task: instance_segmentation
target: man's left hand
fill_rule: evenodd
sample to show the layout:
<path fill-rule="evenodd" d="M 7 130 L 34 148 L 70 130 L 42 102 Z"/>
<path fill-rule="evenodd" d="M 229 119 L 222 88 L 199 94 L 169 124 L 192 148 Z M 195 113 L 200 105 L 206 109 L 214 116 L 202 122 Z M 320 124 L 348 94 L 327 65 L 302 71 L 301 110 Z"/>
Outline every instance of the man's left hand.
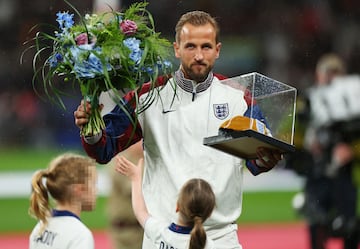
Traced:
<path fill-rule="evenodd" d="M 280 151 L 268 148 L 263 147 L 259 147 L 256 152 L 258 157 L 256 160 L 256 164 L 260 167 L 264 167 L 270 170 L 271 169 L 276 166 L 279 161 L 283 159 L 283 155 L 280 152 Z"/>

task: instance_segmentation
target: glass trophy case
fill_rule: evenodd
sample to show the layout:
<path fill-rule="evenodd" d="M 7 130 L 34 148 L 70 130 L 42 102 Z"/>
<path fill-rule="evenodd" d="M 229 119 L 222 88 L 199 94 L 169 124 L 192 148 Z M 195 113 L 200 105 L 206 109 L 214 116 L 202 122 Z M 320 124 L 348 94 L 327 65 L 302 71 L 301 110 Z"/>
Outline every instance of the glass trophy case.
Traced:
<path fill-rule="evenodd" d="M 265 147 L 278 150 L 282 153 L 287 153 L 294 152 L 295 148 L 293 144 L 294 134 L 296 100 L 297 90 L 293 87 L 258 73 L 254 72 L 223 80 L 219 83 L 229 86 L 228 89 L 236 91 L 243 90 L 245 103 L 245 113 L 235 115 L 233 113 L 225 118 L 223 123 L 216 129 L 208 130 L 208 136 L 204 138 L 203 144 L 233 155 L 239 157 L 247 159 L 256 159 L 256 151 L 258 147 Z"/>

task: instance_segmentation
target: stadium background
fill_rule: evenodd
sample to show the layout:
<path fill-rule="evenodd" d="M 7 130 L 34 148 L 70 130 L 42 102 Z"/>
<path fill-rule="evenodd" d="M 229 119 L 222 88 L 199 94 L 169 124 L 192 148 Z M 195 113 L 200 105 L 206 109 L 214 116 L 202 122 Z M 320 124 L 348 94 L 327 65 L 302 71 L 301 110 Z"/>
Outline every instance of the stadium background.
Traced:
<path fill-rule="evenodd" d="M 355 0 L 311 1 L 307 0 L 291 1 L 229 0 L 225 1 L 199 0 L 175 1 L 158 0 L 149 2 L 149 9 L 153 15 L 157 30 L 173 41 L 175 23 L 180 15 L 189 10 L 199 9 L 207 11 L 217 18 L 221 26 L 222 51 L 215 70 L 229 76 L 235 76 L 250 72 L 258 72 L 293 86 L 301 92 L 313 83 L 313 75 L 316 61 L 321 54 L 332 51 L 341 55 L 346 60 L 350 74 L 359 74 L 360 56 L 360 2 Z M 19 64 L 20 54 L 26 47 L 23 43 L 33 37 L 34 33 L 28 31 L 35 25 L 41 23 L 49 23 L 56 26 L 55 15 L 57 11 L 69 9 L 63 1 L 57 0 L 44 1 L 40 0 L 27 1 L 23 0 L 0 0 L 0 189 L 0 238 L 11 238 L 12 234 L 19 235 L 24 238 L 36 222 L 27 215 L 28 195 L 30 188 L 29 177 L 34 170 L 45 167 L 48 161 L 58 153 L 71 150 L 82 153 L 78 137 L 78 130 L 73 123 L 72 113 L 80 100 L 76 96 L 65 99 L 67 110 L 63 110 L 40 99 L 33 92 L 31 81 L 33 73 L 31 66 L 31 53 L 28 53 L 24 64 Z M 264 223 L 273 225 L 268 231 L 275 231 L 275 224 L 299 224 L 303 232 L 298 234 L 305 241 L 302 219 L 297 216 L 291 206 L 291 198 L 301 187 L 301 178 L 279 167 L 276 171 L 261 179 L 248 176 L 245 190 L 243 214 L 239 222 L 240 226 L 246 225 L 246 231 L 256 235 L 260 228 L 251 230 L 252 223 L 267 227 Z M 106 201 L 106 178 L 104 176 L 101 195 L 98 202 L 96 213 L 84 214 L 84 222 L 97 231 L 104 231 L 106 227 L 104 208 Z M 83 14 L 93 10 L 93 2 L 88 0 L 72 0 L 71 3 Z M 122 6 L 128 6 L 133 1 L 121 1 Z M 297 136 L 294 142 L 300 144 L 302 136 Z M 271 248 L 270 244 L 264 243 L 264 248 Z M 12 243 L 12 248 L 21 248 Z M 0 241 L 0 247 L 5 248 L 4 244 Z M 99 166 L 100 171 L 105 166 Z M 296 240 L 292 239 L 294 246 Z"/>

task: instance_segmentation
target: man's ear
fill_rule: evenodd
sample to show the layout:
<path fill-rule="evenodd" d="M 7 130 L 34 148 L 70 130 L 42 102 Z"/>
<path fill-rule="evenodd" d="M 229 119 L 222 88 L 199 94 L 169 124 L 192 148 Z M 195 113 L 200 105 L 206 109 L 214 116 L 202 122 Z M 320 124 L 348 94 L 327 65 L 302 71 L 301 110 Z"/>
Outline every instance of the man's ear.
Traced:
<path fill-rule="evenodd" d="M 179 212 L 179 206 L 177 202 L 176 205 L 176 213 Z"/>
<path fill-rule="evenodd" d="M 173 42 L 174 53 L 176 58 L 180 58 L 179 49 L 180 45 L 176 42 Z"/>
<path fill-rule="evenodd" d="M 220 42 L 216 44 L 216 50 L 217 54 L 216 58 L 219 58 L 220 54 L 221 46 L 222 46 L 221 42 Z"/>

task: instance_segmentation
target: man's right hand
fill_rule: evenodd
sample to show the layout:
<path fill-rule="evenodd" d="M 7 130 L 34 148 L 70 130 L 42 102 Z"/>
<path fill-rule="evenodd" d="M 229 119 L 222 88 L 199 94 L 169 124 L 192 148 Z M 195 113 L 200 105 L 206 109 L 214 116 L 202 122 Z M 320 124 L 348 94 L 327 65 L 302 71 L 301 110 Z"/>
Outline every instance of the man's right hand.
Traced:
<path fill-rule="evenodd" d="M 75 125 L 81 129 L 89 120 L 89 116 L 91 113 L 91 106 L 90 102 L 86 102 L 86 104 L 83 103 L 85 103 L 83 99 L 78 107 L 74 112 Z"/>

